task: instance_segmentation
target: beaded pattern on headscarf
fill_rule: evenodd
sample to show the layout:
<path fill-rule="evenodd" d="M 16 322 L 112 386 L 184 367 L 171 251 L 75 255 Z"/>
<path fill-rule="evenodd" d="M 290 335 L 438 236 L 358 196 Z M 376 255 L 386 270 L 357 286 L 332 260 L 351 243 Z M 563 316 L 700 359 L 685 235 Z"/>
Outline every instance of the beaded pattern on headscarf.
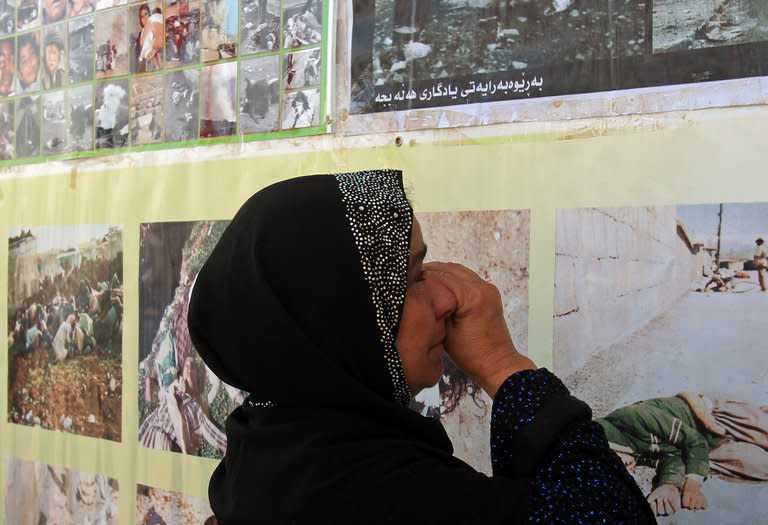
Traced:
<path fill-rule="evenodd" d="M 406 292 L 412 213 L 400 183 L 400 172 L 392 170 L 379 170 L 335 175 L 347 210 L 346 216 L 359 251 L 364 276 L 370 288 L 386 364 L 392 382 L 395 401 L 407 405 L 410 399 L 410 392 L 395 344 L 396 331 Z"/>

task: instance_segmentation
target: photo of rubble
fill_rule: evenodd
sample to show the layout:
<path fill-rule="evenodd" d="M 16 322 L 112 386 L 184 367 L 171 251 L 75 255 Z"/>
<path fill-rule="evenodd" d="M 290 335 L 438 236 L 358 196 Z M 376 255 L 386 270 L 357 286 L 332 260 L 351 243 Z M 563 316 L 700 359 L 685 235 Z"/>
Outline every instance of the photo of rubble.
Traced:
<path fill-rule="evenodd" d="M 161 142 L 163 137 L 163 124 L 164 120 L 162 108 L 163 98 L 163 76 L 159 74 L 136 77 L 132 83 L 131 106 L 130 117 L 131 145 L 141 145 Z"/>
<path fill-rule="evenodd" d="M 768 373 L 768 363 L 763 334 L 768 262 L 768 203 L 720 203 L 653 207 L 559 209 L 557 213 L 554 319 L 554 369 L 576 396 L 588 402 L 611 443 L 645 493 L 662 524 L 760 523 L 768 511 Z M 691 501 L 674 512 L 663 501 Z"/>
<path fill-rule="evenodd" d="M 39 26 L 41 18 L 40 14 L 41 10 L 41 0 L 17 0 L 17 22 L 16 26 L 18 30 L 24 30 Z"/>
<path fill-rule="evenodd" d="M 8 338 L 9 366 L 8 416 L 11 423 L 118 441 L 121 435 L 123 286 L 122 281 L 123 232 L 121 227 L 105 224 L 16 228 L 11 230 L 9 240 Z"/>
<path fill-rule="evenodd" d="M 94 58 L 95 54 L 94 49 L 95 25 L 93 17 L 83 17 L 69 22 L 69 83 L 78 83 L 92 80 L 94 77 Z"/>
<path fill-rule="evenodd" d="M 165 39 L 166 67 L 176 67 L 186 64 L 198 63 L 200 59 L 200 0 L 172 0 L 166 2 L 165 13 Z"/>
<path fill-rule="evenodd" d="M 279 129 L 279 98 L 280 94 L 279 69 L 279 56 L 270 56 L 240 62 L 240 87 L 240 134 L 264 132 Z"/>
<path fill-rule="evenodd" d="M 10 160 L 14 158 L 15 154 L 15 135 L 14 118 L 15 114 L 13 101 L 2 101 L 0 104 L 0 160 Z"/>
<path fill-rule="evenodd" d="M 43 115 L 43 125 L 42 129 L 43 135 L 43 155 L 55 154 L 63 152 L 66 141 L 66 137 L 67 131 L 66 127 L 65 94 L 63 90 L 51 93 L 47 93 L 42 97 Z"/>
<path fill-rule="evenodd" d="M 84 151 L 93 149 L 94 137 L 94 110 L 93 101 L 94 91 L 92 85 L 85 85 L 67 90 L 68 102 L 68 118 L 67 151 Z"/>
<path fill-rule="evenodd" d="M 246 394 L 222 382 L 205 365 L 192 345 L 187 327 L 188 301 L 195 278 L 226 227 L 229 221 L 202 221 L 196 222 L 146 223 L 140 228 L 140 342 L 138 399 L 140 419 L 138 441 L 144 447 L 210 458 L 221 458 L 226 450 L 226 438 L 223 430 L 225 419 L 234 408 L 242 404 Z"/>
<path fill-rule="evenodd" d="M 763 0 L 698 0 L 694 2 L 681 2 L 677 0 L 653 0 L 653 53 L 671 52 L 764 41 L 768 41 L 768 3 Z"/>
<path fill-rule="evenodd" d="M 467 266 L 495 285 L 501 293 L 507 324 L 517 350 L 526 355 L 528 344 L 528 275 L 530 235 L 530 212 L 526 210 L 499 210 L 495 211 L 469 211 L 417 213 L 416 217 L 420 224 L 428 251 L 426 260 L 454 261 Z M 422 391 L 412 400 L 411 408 L 427 416 L 440 418 L 453 444 L 454 454 L 481 472 L 491 475 L 490 450 L 490 423 L 492 400 L 467 376 L 446 357 L 444 373 L 437 386 Z"/>
<path fill-rule="evenodd" d="M 279 45 L 280 13 L 280 0 L 243 0 L 240 21 L 241 55 L 247 55 L 267 51 L 272 51 L 277 49 Z"/>
<path fill-rule="evenodd" d="M 200 69 L 188 69 L 169 73 L 165 77 L 165 106 L 166 110 L 165 119 L 165 140 L 169 142 L 195 140 L 199 135 L 199 95 Z"/>
<path fill-rule="evenodd" d="M 206 499 L 144 485 L 137 485 L 136 514 L 136 525 L 169 525 L 173 524 L 196 525 L 217 525 L 217 521 Z"/>
<path fill-rule="evenodd" d="M 118 525 L 119 487 L 118 480 L 100 475 L 7 456 L 5 460 L 5 497 L 4 522 L 8 524 L 25 525 L 58 524 L 85 524 Z"/>
<path fill-rule="evenodd" d="M 15 110 L 16 116 L 16 157 L 20 158 L 35 157 L 40 155 L 40 148 L 41 130 L 40 126 L 41 110 L 41 96 L 28 97 L 30 96 L 16 100 Z"/>
<path fill-rule="evenodd" d="M 201 30 L 202 61 L 207 62 L 237 57 L 238 13 L 238 0 L 210 0 L 203 3 Z"/>

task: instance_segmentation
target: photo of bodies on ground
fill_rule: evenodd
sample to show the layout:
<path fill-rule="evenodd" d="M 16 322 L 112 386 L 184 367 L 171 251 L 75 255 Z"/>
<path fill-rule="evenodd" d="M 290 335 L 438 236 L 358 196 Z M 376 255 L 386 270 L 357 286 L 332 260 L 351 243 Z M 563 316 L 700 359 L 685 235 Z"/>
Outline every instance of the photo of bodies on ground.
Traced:
<path fill-rule="evenodd" d="M 526 210 L 497 210 L 417 213 L 416 217 L 421 225 L 425 243 L 428 248 L 426 261 L 451 261 L 463 264 L 494 284 L 500 290 L 506 319 L 515 347 L 523 354 L 527 354 L 528 312 L 528 276 L 530 212 Z M 422 391 L 411 403 L 411 407 L 424 415 L 440 418 L 454 447 L 454 454 L 480 471 L 490 475 L 490 425 L 492 401 L 478 385 L 445 357 L 445 370 L 437 386 Z"/>
<path fill-rule="evenodd" d="M 12 423 L 119 441 L 121 436 L 123 287 L 122 280 L 122 227 L 106 225 L 51 226 L 11 229 L 9 241 L 8 333 L 9 367 L 8 419 Z"/>
<path fill-rule="evenodd" d="M 173 524 L 196 525 L 217 525 L 217 521 L 206 499 L 139 484 L 137 488 L 135 525 L 169 525 Z"/>
<path fill-rule="evenodd" d="M 768 203 L 719 203 L 698 205 L 649 207 L 564 209 L 557 211 L 554 316 L 554 369 L 574 394 L 591 406 L 610 443 L 635 478 L 663 524 L 764 523 L 768 510 L 768 363 L 765 332 L 768 297 L 765 272 L 768 267 Z"/>
<path fill-rule="evenodd" d="M 203 221 L 195 222 L 148 223 L 141 225 L 140 242 L 140 349 L 138 402 L 139 406 L 139 443 L 145 447 L 211 458 L 221 458 L 226 449 L 226 438 L 223 431 L 225 419 L 233 409 L 244 402 L 245 394 L 219 380 L 202 361 L 192 344 L 187 327 L 187 312 L 192 287 L 198 273 L 226 227 L 229 221 Z"/>

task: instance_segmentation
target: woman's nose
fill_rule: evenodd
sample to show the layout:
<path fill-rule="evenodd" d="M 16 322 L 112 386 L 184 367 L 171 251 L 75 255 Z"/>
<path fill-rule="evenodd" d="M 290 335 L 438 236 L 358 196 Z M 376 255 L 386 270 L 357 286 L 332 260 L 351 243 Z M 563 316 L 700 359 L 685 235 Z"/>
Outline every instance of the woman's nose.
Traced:
<path fill-rule="evenodd" d="M 456 309 L 456 298 L 450 290 L 437 279 L 433 278 L 431 279 L 427 277 L 426 282 L 427 290 L 429 294 L 433 310 L 436 318 L 442 320 L 446 319 L 453 314 Z"/>

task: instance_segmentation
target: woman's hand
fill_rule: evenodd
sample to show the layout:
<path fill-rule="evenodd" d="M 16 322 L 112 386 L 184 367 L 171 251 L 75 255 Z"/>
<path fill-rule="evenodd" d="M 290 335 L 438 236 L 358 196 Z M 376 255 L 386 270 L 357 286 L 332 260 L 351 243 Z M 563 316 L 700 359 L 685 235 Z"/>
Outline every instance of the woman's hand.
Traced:
<path fill-rule="evenodd" d="M 455 295 L 457 307 L 452 317 L 447 323 L 447 333 L 445 343 L 446 351 L 457 365 L 468 374 L 492 397 L 508 376 L 520 370 L 536 368 L 533 362 L 516 351 L 504 318 L 503 308 L 500 295 L 495 286 L 484 280 L 471 270 L 459 264 L 431 262 L 423 265 L 426 279 L 437 279 Z"/>

